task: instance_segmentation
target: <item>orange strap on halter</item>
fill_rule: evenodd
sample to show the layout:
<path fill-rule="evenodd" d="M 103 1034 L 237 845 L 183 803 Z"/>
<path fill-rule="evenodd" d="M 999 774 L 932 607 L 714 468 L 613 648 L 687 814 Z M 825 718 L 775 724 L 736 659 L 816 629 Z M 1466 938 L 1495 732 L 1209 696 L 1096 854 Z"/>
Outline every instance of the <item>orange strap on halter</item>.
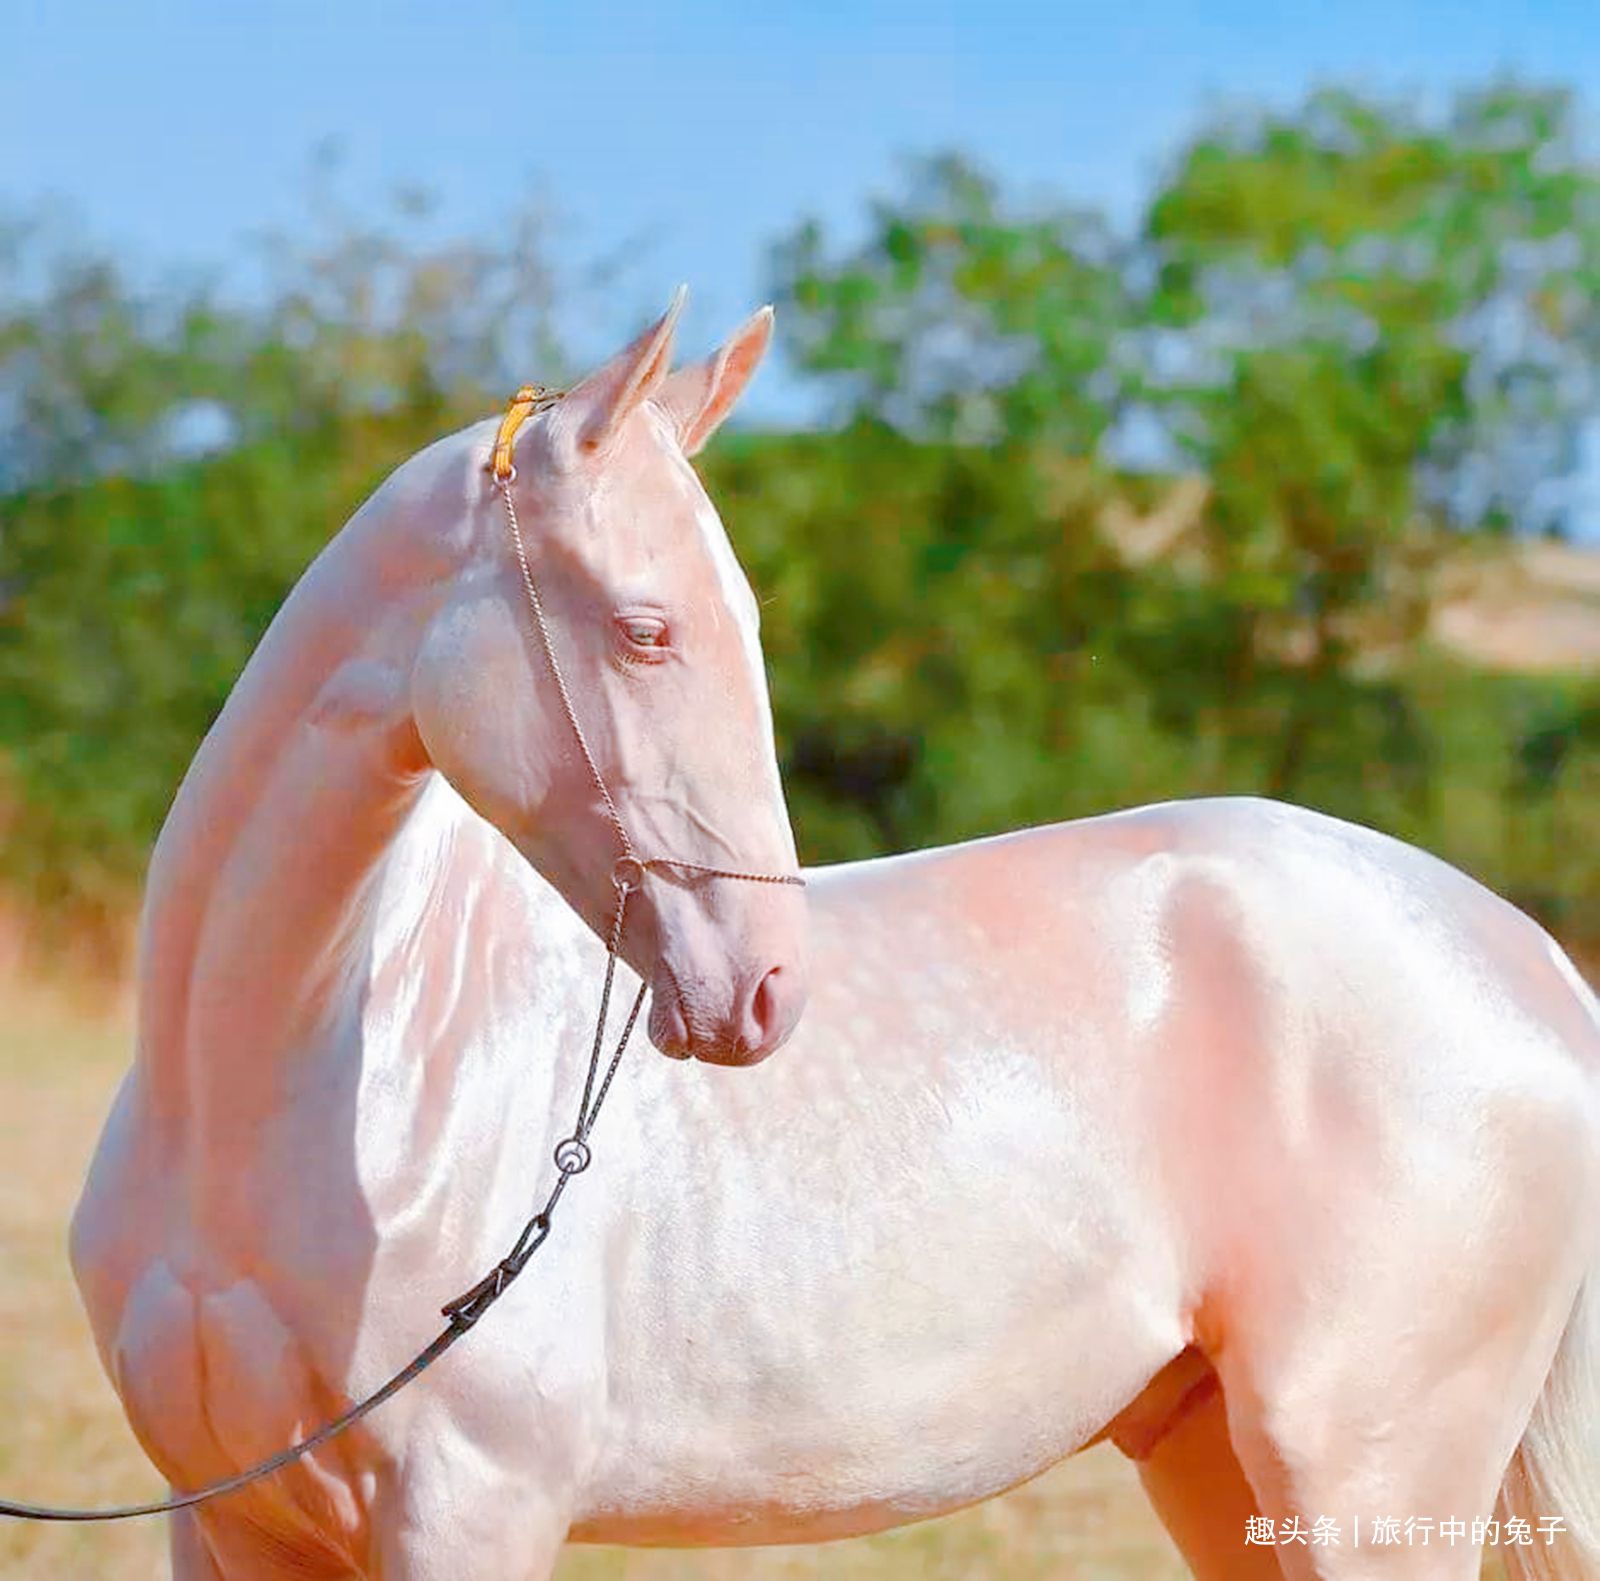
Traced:
<path fill-rule="evenodd" d="M 515 438 L 523 423 L 531 416 L 548 409 L 562 398 L 562 392 L 549 389 L 543 385 L 527 384 L 517 390 L 499 427 L 490 462 L 490 470 L 497 484 L 504 485 L 510 481 L 514 473 L 512 450 Z"/>

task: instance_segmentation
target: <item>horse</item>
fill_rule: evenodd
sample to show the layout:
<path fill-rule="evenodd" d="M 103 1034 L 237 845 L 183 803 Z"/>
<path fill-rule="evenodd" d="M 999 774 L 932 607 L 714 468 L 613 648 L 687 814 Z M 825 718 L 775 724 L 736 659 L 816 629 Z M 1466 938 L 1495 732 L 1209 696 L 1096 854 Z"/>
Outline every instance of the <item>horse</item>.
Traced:
<path fill-rule="evenodd" d="M 566 1542 L 724 1548 L 848 1538 L 975 1505 L 1106 1439 L 1134 1461 L 1156 1511 L 1197 1578 L 1474 1578 L 1496 1508 L 1519 1539 L 1502 1550 L 1521 1576 L 1600 1579 L 1600 1006 L 1571 963 L 1536 923 L 1455 868 L 1372 830 L 1259 798 L 1173 802 L 803 873 L 804 886 L 729 882 L 795 869 L 751 591 L 690 462 L 746 388 L 772 334 L 765 309 L 701 363 L 670 370 L 678 298 L 663 318 L 562 398 L 444 439 L 403 464 L 330 542 L 285 603 L 189 769 L 152 857 L 141 929 L 136 1047 L 73 1219 L 72 1262 L 102 1361 L 144 1451 L 175 1489 L 227 1475 L 302 1438 L 403 1363 L 544 1192 L 579 1089 L 602 976 L 649 1000 L 648 1036 L 591 1133 L 595 1160 L 533 1268 L 448 1356 L 347 1433 L 262 1483 L 171 1518 L 174 1581 L 547 1581 Z"/>

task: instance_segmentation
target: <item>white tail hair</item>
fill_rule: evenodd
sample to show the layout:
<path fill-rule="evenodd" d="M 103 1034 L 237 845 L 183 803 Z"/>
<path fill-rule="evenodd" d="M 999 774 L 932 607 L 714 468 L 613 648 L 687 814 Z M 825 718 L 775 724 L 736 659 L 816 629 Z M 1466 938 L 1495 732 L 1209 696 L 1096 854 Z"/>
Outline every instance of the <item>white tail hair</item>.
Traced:
<path fill-rule="evenodd" d="M 1530 1522 L 1534 1542 L 1503 1547 L 1510 1581 L 1600 1581 L 1600 1248 L 1597 1244 L 1573 1306 L 1548 1377 L 1502 1485 L 1498 1514 Z M 1566 955 L 1551 942 L 1552 959 L 1589 1009 L 1596 1031 L 1600 1034 L 1600 1000 Z M 1540 1522 L 1553 1516 L 1561 1523 L 1551 1542 L 1546 1542 Z"/>
<path fill-rule="evenodd" d="M 1598 1254 L 1582 1284 L 1543 1390 L 1502 1485 L 1499 1512 L 1502 1520 L 1517 1516 L 1529 1523 L 1533 1542 L 1503 1545 L 1500 1550 L 1512 1581 L 1600 1581 L 1600 1258 Z M 1547 1541 L 1544 1521 L 1551 1516 L 1559 1520 L 1553 1541 Z"/>

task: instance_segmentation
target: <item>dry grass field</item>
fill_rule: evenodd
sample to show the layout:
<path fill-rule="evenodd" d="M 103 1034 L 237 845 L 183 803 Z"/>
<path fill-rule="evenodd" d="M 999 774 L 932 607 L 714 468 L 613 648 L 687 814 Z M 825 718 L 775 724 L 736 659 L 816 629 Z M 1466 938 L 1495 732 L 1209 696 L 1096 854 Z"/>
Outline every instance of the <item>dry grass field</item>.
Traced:
<path fill-rule="evenodd" d="M 126 1026 L 0 982 L 0 1460 L 0 1494 L 41 1502 L 94 1503 L 149 1497 L 159 1490 L 99 1369 L 65 1261 L 65 1228 L 86 1164 L 126 1058 Z M 793 1581 L 826 1575 L 836 1581 L 1034 1581 L 1065 1576 L 1087 1581 L 1179 1581 L 1186 1573 L 1143 1499 L 1134 1475 L 1116 1451 L 1102 1447 L 977 1510 L 880 1537 L 817 1547 L 699 1553 L 568 1549 L 557 1581 Z M 166 1581 L 165 1540 L 160 1522 L 143 1521 L 106 1527 L 62 1527 L 0 1522 L 0 1581 Z"/>

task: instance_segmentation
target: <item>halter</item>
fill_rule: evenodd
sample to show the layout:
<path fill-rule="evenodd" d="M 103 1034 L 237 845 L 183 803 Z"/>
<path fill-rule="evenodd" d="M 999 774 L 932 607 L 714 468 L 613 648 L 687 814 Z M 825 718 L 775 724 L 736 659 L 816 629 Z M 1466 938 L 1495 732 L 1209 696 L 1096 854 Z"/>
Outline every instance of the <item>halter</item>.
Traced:
<path fill-rule="evenodd" d="M 624 898 L 651 868 L 671 868 L 717 878 L 804 887 L 804 879 L 797 875 L 772 875 L 709 867 L 667 857 L 639 858 L 589 747 L 556 655 L 525 547 L 511 488 L 517 474 L 511 456 L 515 436 L 528 417 L 548 410 L 563 398 L 563 393 L 538 385 L 524 385 L 516 392 L 501 423 L 488 467 L 496 486 L 501 492 L 528 604 L 568 722 L 618 838 L 621 853 L 612 880 Z"/>
<path fill-rule="evenodd" d="M 511 490 L 517 474 L 511 456 L 516 434 L 529 417 L 548 411 L 564 394 L 539 385 L 524 385 L 514 394 L 499 428 L 487 470 L 502 497 L 529 608 L 565 714 L 616 835 L 621 852 L 610 874 L 617 901 L 607 940 L 607 958 L 596 1029 L 575 1127 L 553 1150 L 557 1177 L 543 1204 L 524 1225 L 508 1253 L 475 1285 L 443 1306 L 446 1327 L 407 1364 L 374 1391 L 308 1437 L 243 1472 L 166 1500 L 91 1510 L 31 1505 L 0 1500 L 0 1517 L 59 1523 L 106 1522 L 176 1512 L 234 1493 L 290 1465 L 355 1424 L 409 1384 L 463 1337 L 516 1279 L 550 1235 L 552 1215 L 570 1180 L 587 1169 L 593 1157 L 587 1140 L 608 1093 L 641 1010 L 647 987 L 642 983 L 602 1077 L 600 1071 L 610 1001 L 628 899 L 653 869 L 670 868 L 715 878 L 805 887 L 800 875 L 755 873 L 709 867 L 671 858 L 639 856 L 587 742 L 556 654 L 523 541 Z"/>

